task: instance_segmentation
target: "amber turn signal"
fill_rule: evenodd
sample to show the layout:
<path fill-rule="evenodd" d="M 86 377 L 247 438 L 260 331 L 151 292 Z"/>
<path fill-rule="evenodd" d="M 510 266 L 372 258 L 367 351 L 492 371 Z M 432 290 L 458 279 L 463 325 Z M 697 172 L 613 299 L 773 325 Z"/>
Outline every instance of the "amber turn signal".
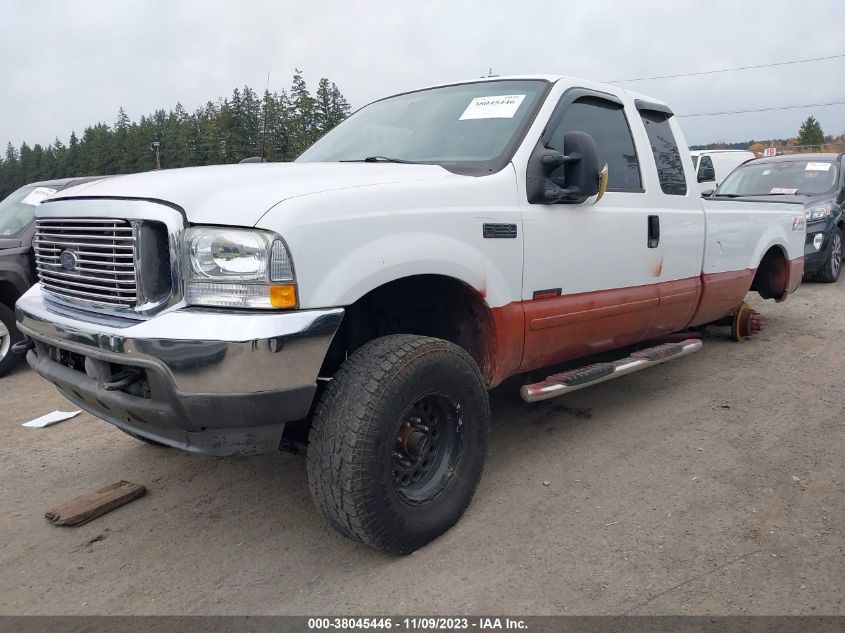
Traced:
<path fill-rule="evenodd" d="M 270 302 L 273 307 L 282 308 L 296 307 L 296 289 L 294 285 L 282 285 L 278 286 L 270 286 Z"/>

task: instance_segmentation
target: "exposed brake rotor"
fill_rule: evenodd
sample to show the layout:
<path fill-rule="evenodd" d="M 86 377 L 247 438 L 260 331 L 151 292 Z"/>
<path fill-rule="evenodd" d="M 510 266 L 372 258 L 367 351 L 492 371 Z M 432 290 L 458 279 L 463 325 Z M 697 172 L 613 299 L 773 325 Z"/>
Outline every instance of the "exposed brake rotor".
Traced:
<path fill-rule="evenodd" d="M 733 339 L 740 342 L 750 339 L 753 334 L 762 331 L 765 324 L 765 317 L 760 313 L 752 309 L 747 303 L 743 302 L 733 317 L 731 333 Z"/>

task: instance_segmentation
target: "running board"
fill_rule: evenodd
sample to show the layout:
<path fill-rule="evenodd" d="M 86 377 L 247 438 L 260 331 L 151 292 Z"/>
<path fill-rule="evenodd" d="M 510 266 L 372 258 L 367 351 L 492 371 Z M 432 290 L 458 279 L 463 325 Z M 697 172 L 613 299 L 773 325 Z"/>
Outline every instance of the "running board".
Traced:
<path fill-rule="evenodd" d="M 702 348 L 702 341 L 698 339 L 687 339 L 677 343 L 667 343 L 638 351 L 625 358 L 612 362 L 598 363 L 552 375 L 540 382 L 522 386 L 520 392 L 522 399 L 527 402 L 535 402 L 545 400 L 603 382 L 697 352 Z"/>

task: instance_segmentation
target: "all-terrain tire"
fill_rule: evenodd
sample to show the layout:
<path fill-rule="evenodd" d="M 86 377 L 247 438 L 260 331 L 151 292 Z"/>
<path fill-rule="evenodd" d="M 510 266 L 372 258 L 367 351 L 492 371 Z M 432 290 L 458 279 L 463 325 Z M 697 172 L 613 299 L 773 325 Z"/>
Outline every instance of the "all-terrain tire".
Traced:
<path fill-rule="evenodd" d="M 332 526 L 345 535 L 384 552 L 407 555 L 438 537 L 457 522 L 470 502 L 482 474 L 486 454 L 490 420 L 489 403 L 484 381 L 475 361 L 462 348 L 442 339 L 410 335 L 392 335 L 373 340 L 351 354 L 334 376 L 315 409 L 307 453 L 309 488 L 317 507 Z"/>
<path fill-rule="evenodd" d="M 21 360 L 22 356 L 15 354 L 11 352 L 11 346 L 20 341 L 24 338 L 22 333 L 17 329 L 15 315 L 14 311 L 5 304 L 0 303 L 0 321 L 3 326 L 0 331 L 7 333 L 0 337 L 0 377 L 6 375 Z"/>
<path fill-rule="evenodd" d="M 836 227 L 833 232 L 825 264 L 819 269 L 809 276 L 809 280 L 825 283 L 833 283 L 837 281 L 840 275 L 842 265 L 843 247 L 843 233 L 840 227 Z"/>

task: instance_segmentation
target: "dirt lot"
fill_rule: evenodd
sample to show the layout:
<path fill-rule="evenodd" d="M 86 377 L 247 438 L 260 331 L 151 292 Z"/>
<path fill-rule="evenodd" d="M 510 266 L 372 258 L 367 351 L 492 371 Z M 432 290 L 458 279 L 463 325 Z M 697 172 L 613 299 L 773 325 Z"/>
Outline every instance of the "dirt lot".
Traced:
<path fill-rule="evenodd" d="M 280 454 L 248 459 L 210 458 L 147 446 L 86 414 L 44 430 L 21 428 L 20 423 L 57 408 L 72 407 L 28 368 L 0 380 L 0 479 L 2 483 L 0 570 L 0 614 L 279 614 L 372 613 L 655 614 L 845 614 L 845 435 L 842 388 L 845 341 L 845 284 L 834 286 L 807 284 L 785 305 L 751 301 L 769 317 L 766 331 L 749 343 L 737 344 L 713 335 L 698 355 L 535 406 L 522 404 L 512 386 L 494 392 L 492 441 L 488 467 L 472 506 L 457 528 L 409 558 L 389 558 L 339 537 L 318 517 L 307 492 L 304 458 Z M 44 511 L 55 504 L 121 478 L 145 484 L 150 494 L 81 528 L 57 528 L 44 521 Z"/>

